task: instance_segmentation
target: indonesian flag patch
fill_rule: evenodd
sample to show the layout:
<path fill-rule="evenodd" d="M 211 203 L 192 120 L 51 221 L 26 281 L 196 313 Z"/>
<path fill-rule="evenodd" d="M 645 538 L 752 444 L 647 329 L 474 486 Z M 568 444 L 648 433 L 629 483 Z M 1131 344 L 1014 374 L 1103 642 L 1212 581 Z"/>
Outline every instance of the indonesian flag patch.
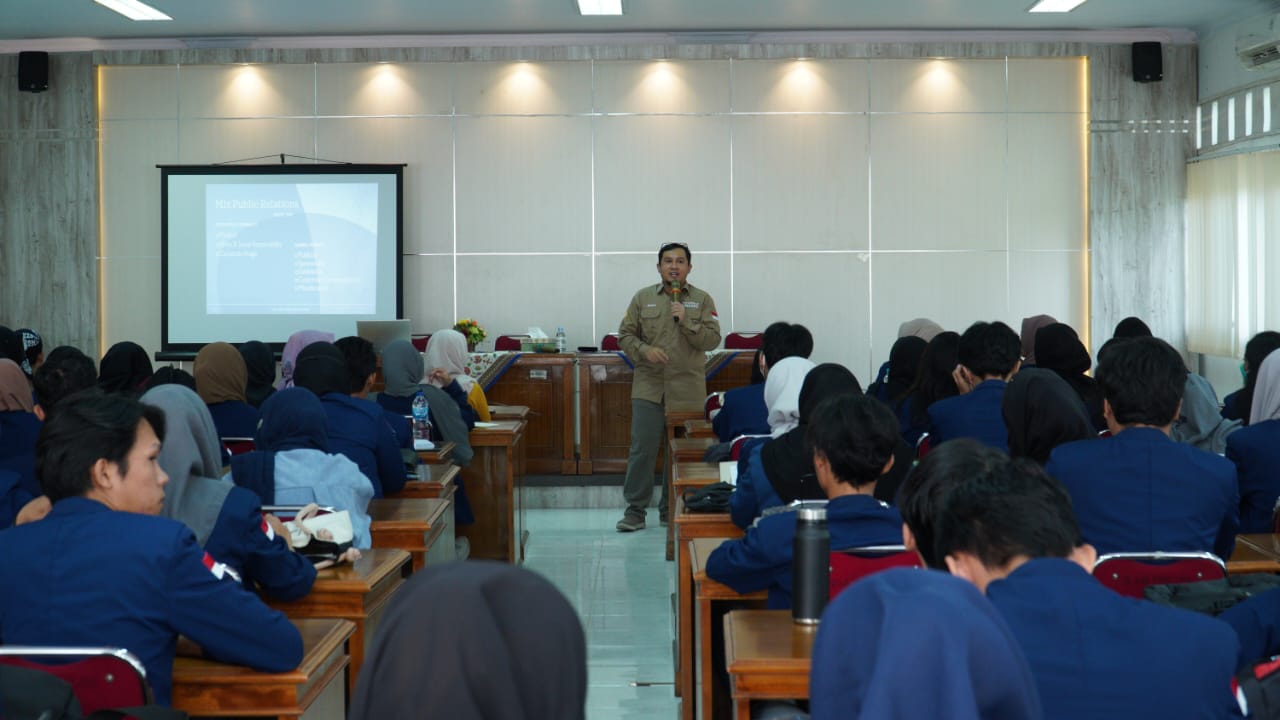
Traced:
<path fill-rule="evenodd" d="M 222 563 L 215 561 L 212 556 L 205 552 L 202 559 L 204 566 L 219 580 L 229 577 L 239 583 L 241 582 L 241 578 L 234 570 Z"/>
<path fill-rule="evenodd" d="M 265 516 L 262 517 L 261 528 L 268 540 L 274 540 L 276 536 L 272 527 L 266 520 Z"/>

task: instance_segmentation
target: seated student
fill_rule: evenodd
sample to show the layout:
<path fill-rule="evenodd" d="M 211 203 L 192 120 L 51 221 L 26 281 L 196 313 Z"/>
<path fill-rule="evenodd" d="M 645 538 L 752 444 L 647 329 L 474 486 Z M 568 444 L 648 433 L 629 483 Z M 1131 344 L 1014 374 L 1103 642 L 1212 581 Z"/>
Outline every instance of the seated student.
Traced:
<path fill-rule="evenodd" d="M 936 402 L 929 407 L 931 447 L 935 447 L 949 440 L 961 437 L 971 437 L 998 449 L 1008 450 L 1007 432 L 1001 410 L 1002 395 L 1008 382 L 1020 367 L 1020 349 L 1018 336 L 1004 322 L 975 322 L 961 336 L 957 352 L 958 364 L 953 374 L 959 395 Z"/>
<path fill-rule="evenodd" d="M 1093 548 L 1083 542 L 1065 489 L 1030 461 L 993 458 L 991 472 L 966 476 L 947 495 L 937 521 L 935 552 L 951 573 L 974 583 L 1000 612 L 1020 644 L 1035 677 L 1046 718 L 1068 720 L 1150 717 L 1228 717 L 1236 714 L 1231 682 L 1236 668 L 1238 640 L 1228 626 L 1207 616 L 1121 596 L 1102 585 L 1090 574 L 1097 556 Z"/>
<path fill-rule="evenodd" d="M 423 357 L 408 340 L 394 340 L 385 347 L 382 354 L 382 368 L 385 385 L 384 391 L 376 396 L 377 403 L 390 412 L 411 416 L 413 399 L 419 391 L 423 392 L 428 402 L 430 420 L 434 430 L 435 439 L 455 442 L 455 447 L 452 456 L 452 463 L 465 468 L 470 462 L 474 454 L 469 442 L 469 430 L 462 417 L 458 405 L 441 389 L 423 382 L 425 367 Z"/>
<path fill-rule="evenodd" d="M 369 400 L 369 395 L 376 377 L 378 361 L 376 352 L 371 342 L 358 336 L 348 336 L 334 341 L 334 346 L 342 352 L 347 368 L 347 392 L 351 397 L 362 400 Z M 392 430 L 401 449 L 408 449 L 412 447 L 412 435 L 411 418 L 378 406 L 383 414 L 383 418 Z"/>
<path fill-rule="evenodd" d="M 293 333 L 288 339 L 282 351 L 281 358 L 281 376 L 275 387 L 278 390 L 294 386 L 293 376 L 297 355 L 306 347 L 316 342 L 333 343 L 336 336 L 330 332 L 311 330 L 301 330 Z"/>
<path fill-rule="evenodd" d="M 0 326 L 0 359 L 8 359 L 20 365 L 25 357 L 22 342 L 20 335 L 11 329 L 5 326 Z"/>
<path fill-rule="evenodd" d="M 265 399 L 275 392 L 274 386 L 276 367 L 274 355 L 269 346 L 259 341 L 247 341 L 236 348 L 244 360 L 247 372 L 246 401 L 255 408 L 260 408 Z"/>
<path fill-rule="evenodd" d="M 156 461 L 165 432 L 164 413 L 134 399 L 90 390 L 69 399 L 51 416 L 42 431 L 36 452 L 41 484 L 55 506 L 45 519 L 0 532 L 0 588 L 0 641 L 7 645 L 124 647 L 140 658 L 158 704 L 169 705 L 176 639 L 181 634 L 201 646 L 206 657 L 269 672 L 291 671 L 302 659 L 303 648 L 299 632 L 282 613 L 270 609 L 232 579 L 202 551 L 190 529 L 170 519 L 155 517 L 163 508 L 166 478 Z"/>
<path fill-rule="evenodd" d="M 266 595 L 285 601 L 301 598 L 310 591 L 316 576 L 316 567 L 306 558 L 294 552 L 282 524 L 270 525 L 263 515 L 259 498 L 252 492 L 222 479 L 221 445 L 212 419 L 203 401 L 192 390 L 170 383 L 153 389 L 142 395 L 142 401 L 163 411 L 165 415 L 166 436 L 158 458 L 160 466 L 168 476 L 162 516 L 182 522 L 194 533 L 196 540 L 213 559 L 233 569 L 247 587 L 259 586 Z"/>
<path fill-rule="evenodd" d="M 1022 360 L 1023 367 L 1034 367 L 1039 366 L 1037 339 L 1040 330 L 1051 325 L 1059 323 L 1056 319 L 1046 313 L 1025 318 L 1021 321 L 1021 331 L 1019 335 Z"/>
<path fill-rule="evenodd" d="M 1080 340 L 1075 330 L 1066 324 L 1056 323 L 1041 328 L 1036 334 L 1037 360 L 1036 367 L 1054 372 L 1060 376 L 1082 400 L 1095 431 L 1100 431 L 1106 428 L 1102 412 L 1102 393 L 1094 378 L 1087 375 L 1093 363 L 1088 350 Z"/>
<path fill-rule="evenodd" d="M 231 437 L 241 438 L 252 437 L 256 431 L 260 416 L 258 409 L 249 404 L 246 397 L 247 371 L 243 358 L 233 345 L 223 342 L 208 343 L 198 352 L 194 360 L 193 371 L 199 396 L 207 405 L 220 438 Z"/>
<path fill-rule="evenodd" d="M 18 473 L 21 485 L 33 498 L 41 493 L 35 469 L 36 442 L 42 424 L 34 409 L 31 386 L 18 364 L 5 358 L 0 360 L 0 471 L 6 470 Z"/>
<path fill-rule="evenodd" d="M 357 465 L 343 455 L 330 453 L 324 409 L 314 393 L 302 388 L 289 388 L 272 395 L 263 405 L 263 418 L 255 438 L 255 451 L 232 458 L 230 479 L 237 485 L 253 491 L 264 505 L 304 505 L 311 502 L 349 512 L 354 530 L 354 546 L 362 550 L 371 547 L 370 522 L 366 507 L 373 496 L 373 485 Z"/>
<path fill-rule="evenodd" d="M 959 439 L 931 452 L 915 466 L 900 488 L 896 504 L 903 518 L 902 541 L 907 549 L 917 553 L 925 567 L 937 569 L 946 568 L 943 560 L 934 554 L 936 543 L 935 527 L 945 498 L 955 485 L 969 477 L 988 473 L 1005 461 L 1005 455 L 971 439 Z"/>
<path fill-rule="evenodd" d="M 899 567 L 878 573 L 852 584 L 834 599 L 824 613 L 814 642 L 810 675 L 810 709 L 813 720 L 845 720 L 849 718 L 941 719 L 954 720 L 1038 720 L 1043 717 L 1034 678 L 1012 632 L 989 602 L 971 584 L 947 574 Z"/>
<path fill-rule="evenodd" d="M 896 402 L 904 397 L 918 374 L 921 360 L 928 343 L 920 337 L 908 336 L 897 339 L 891 349 L 888 362 L 882 367 L 881 374 L 873 384 L 867 388 L 866 394 L 893 408 Z"/>
<path fill-rule="evenodd" d="M 721 402 L 721 408 L 712 421 L 713 430 L 721 442 L 731 442 L 740 436 L 770 434 L 771 428 L 768 418 L 769 412 L 765 397 L 765 389 L 769 370 L 787 357 L 809 358 L 813 349 L 813 339 L 809 330 L 802 325 L 783 322 L 774 322 L 763 331 L 758 363 L 753 370 L 758 369 L 766 381 L 732 389 L 726 392 Z"/>
<path fill-rule="evenodd" d="M 430 384 L 443 390 L 458 404 L 461 414 L 469 429 L 473 428 L 477 420 L 489 422 L 491 417 L 487 401 L 482 388 L 467 373 L 466 369 L 469 358 L 466 339 L 461 333 L 450 328 L 439 330 L 430 335 L 425 353 L 425 365 L 429 370 L 426 377 Z"/>
<path fill-rule="evenodd" d="M 578 614 L 559 590 L 539 574 L 503 563 L 480 561 L 433 566 L 414 574 L 396 594 L 373 643 L 351 704 L 350 720 L 375 720 L 422 716 L 428 707 L 432 717 L 466 720 L 583 720 L 587 689 L 586 644 Z"/>
<path fill-rule="evenodd" d="M 156 370 L 144 384 L 144 393 L 158 386 L 170 384 L 176 384 L 196 392 L 196 379 L 189 373 L 179 368 L 171 366 L 165 366 Z"/>
<path fill-rule="evenodd" d="M 900 438 L 892 413 L 878 402 L 864 396 L 844 393 L 825 399 L 816 408 L 806 436 L 818 484 L 828 498 L 827 521 L 832 549 L 897 544 L 901 538 L 901 516 L 892 507 L 872 497 L 878 479 L 894 465 L 894 450 Z M 783 609 L 791 607 L 792 557 L 796 521 L 794 512 L 782 512 L 762 517 L 741 539 L 726 542 L 710 554 L 706 564 L 707 576 L 742 593 L 768 588 L 768 608 Z"/>
<path fill-rule="evenodd" d="M 1250 424 L 1251 406 L 1259 371 L 1264 360 L 1275 350 L 1280 349 L 1280 332 L 1264 331 L 1255 335 L 1246 344 L 1244 358 L 1240 367 L 1244 383 L 1243 388 L 1227 395 L 1223 398 L 1222 417 L 1231 420 L 1240 420 L 1246 425 Z"/>
<path fill-rule="evenodd" d="M 926 344 L 944 330 L 935 322 L 926 318 L 916 318 L 899 324 L 897 338 L 917 337 L 924 340 Z M 880 367 L 873 382 L 870 387 L 876 387 L 886 381 L 890 372 L 890 363 L 887 359 Z M 914 378 L 914 374 L 908 378 L 904 378 L 909 385 Z"/>
<path fill-rule="evenodd" d="M 153 373 L 152 364 L 144 349 L 136 343 L 125 341 L 114 344 L 102 358 L 99 367 L 98 385 L 106 393 L 125 393 L 137 396 L 142 392 L 144 385 Z"/>
<path fill-rule="evenodd" d="M 307 346 L 298 355 L 293 375 L 296 386 L 310 390 L 320 399 L 327 419 L 327 433 L 331 451 L 344 455 L 356 463 L 374 486 L 374 498 L 401 491 L 406 481 L 406 472 L 395 434 L 384 418 L 382 410 L 373 402 L 351 397 L 348 393 L 348 372 L 343 355 L 332 343 L 320 342 Z"/>
<path fill-rule="evenodd" d="M 1240 533 L 1274 533 L 1273 512 L 1280 494 L 1280 353 L 1272 353 L 1261 364 L 1249 403 L 1251 414 L 1249 426 L 1230 435 L 1226 442 L 1226 457 L 1236 465 L 1238 479 L 1240 500 Z"/>
<path fill-rule="evenodd" d="M 1226 559 L 1231 555 L 1239 522 L 1238 492 L 1235 468 L 1228 460 L 1170 439 L 1168 430 L 1179 412 L 1187 374 L 1181 356 L 1165 342 L 1149 337 L 1118 341 L 1101 353 L 1096 376 L 1104 394 L 1104 414 L 1113 437 L 1064 444 L 1053 451 L 1045 470 L 1069 490 L 1084 538 L 1102 554 L 1130 551 L 1211 551 Z"/>
<path fill-rule="evenodd" d="M 893 407 L 899 418 L 903 440 L 914 449 L 921 438 L 929 429 L 929 417 L 928 410 L 936 401 L 956 396 L 958 392 L 953 374 L 958 363 L 957 355 L 960 335 L 946 330 L 939 333 L 930 341 L 921 358 L 916 376 L 903 396 L 896 400 Z"/>
<path fill-rule="evenodd" d="M 1127 339 L 1139 337 L 1153 337 L 1152 332 L 1147 324 L 1139 318 L 1133 316 L 1129 316 L 1119 321 L 1113 330 L 1113 334 L 1112 339 Z"/>
<path fill-rule="evenodd" d="M 1174 441 L 1187 444 L 1214 454 L 1224 454 L 1229 436 L 1244 426 L 1241 421 L 1222 418 L 1215 391 L 1212 386 L 1203 376 L 1187 371 L 1183 397 L 1179 415 L 1171 427 L 1170 436 Z"/>
<path fill-rule="evenodd" d="M 1042 465 L 1048 461 L 1051 451 L 1064 443 L 1095 438 L 1096 432 L 1078 395 L 1059 375 L 1049 369 L 1025 368 L 1019 371 L 1009 383 L 1002 400 L 1002 413 L 1008 430 L 1009 454 L 1013 457 L 1026 457 Z"/>

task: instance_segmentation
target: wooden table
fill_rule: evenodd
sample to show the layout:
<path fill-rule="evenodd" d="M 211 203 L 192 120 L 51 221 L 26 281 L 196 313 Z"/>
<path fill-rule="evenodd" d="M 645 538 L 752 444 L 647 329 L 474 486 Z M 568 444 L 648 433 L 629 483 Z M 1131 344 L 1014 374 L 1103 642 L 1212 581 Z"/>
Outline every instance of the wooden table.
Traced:
<path fill-rule="evenodd" d="M 437 446 L 432 450 L 427 450 L 415 451 L 419 463 L 430 464 L 439 464 L 449 462 L 456 445 L 453 441 L 442 441 L 435 444 Z"/>
<path fill-rule="evenodd" d="M 519 420 L 500 420 L 495 427 L 474 429 L 470 435 L 470 442 L 475 452 L 472 462 L 462 472 L 465 488 L 476 518 L 474 524 L 456 529 L 459 534 L 469 539 L 471 557 L 501 560 L 514 564 L 522 562 L 526 538 L 524 509 L 521 497 L 523 485 L 523 438 L 527 423 Z"/>
<path fill-rule="evenodd" d="M 500 411 L 494 414 L 494 420 L 512 419 L 528 421 L 523 440 L 528 472 L 538 474 L 575 474 L 579 473 L 575 442 L 575 381 L 576 353 L 523 353 L 485 392 L 491 402 L 513 406 L 526 406 L 528 414 L 513 417 Z"/>
<path fill-rule="evenodd" d="M 711 422 L 701 418 L 687 420 L 684 424 L 684 436 L 692 438 L 716 438 Z"/>
<path fill-rule="evenodd" d="M 372 521 L 371 528 L 373 548 L 401 549 L 411 554 L 413 571 L 419 571 L 428 564 L 438 564 L 454 559 L 454 533 L 451 501 L 443 498 L 383 498 L 370 501 L 368 511 Z"/>
<path fill-rule="evenodd" d="M 719 465 L 714 463 L 693 462 L 677 464 L 673 485 L 673 521 L 671 525 L 676 550 L 677 572 L 676 632 L 678 650 L 675 662 L 675 694 L 682 697 L 687 688 L 692 688 L 693 669 L 692 662 L 693 653 L 692 624 L 693 602 L 688 540 L 696 537 L 735 538 L 742 536 L 742 531 L 732 524 L 727 513 L 692 513 L 685 510 L 683 498 L 684 490 L 713 483 L 719 481 Z"/>
<path fill-rule="evenodd" d="M 1280 535 L 1265 534 L 1243 534 L 1237 536 L 1235 550 L 1227 562 L 1228 574 L 1261 573 L 1280 573 Z"/>
<path fill-rule="evenodd" d="M 388 600 L 399 587 L 411 569 L 411 559 L 408 552 L 398 549 L 373 549 L 364 551 L 359 561 L 320 570 L 309 594 L 297 600 L 284 602 L 264 597 L 265 603 L 292 618 L 327 618 L 348 620 L 355 624 L 349 647 L 350 667 L 348 674 L 349 690 L 353 693 L 366 652 L 371 648 L 372 640 L 385 611 Z"/>
<path fill-rule="evenodd" d="M 523 405 L 518 405 L 496 404 L 490 403 L 489 408 L 492 420 L 527 420 L 531 412 L 530 407 Z"/>
<path fill-rule="evenodd" d="M 173 670 L 172 706 L 193 716 L 299 718 L 345 718 L 347 683 L 342 681 L 343 670 L 349 667 L 345 641 L 354 633 L 354 624 L 348 620 L 325 619 L 300 619 L 292 621 L 301 633 L 304 652 L 302 662 L 296 670 L 283 673 L 261 673 L 245 667 L 188 657 L 176 657 Z"/>
<path fill-rule="evenodd" d="M 819 627 L 796 624 L 787 610 L 734 610 L 724 617 L 724 626 L 726 667 L 729 673 L 735 720 L 750 720 L 750 701 L 807 699 L 809 695 L 809 678 L 813 644 Z"/>
<path fill-rule="evenodd" d="M 418 479 L 408 481 L 400 492 L 385 495 L 394 498 L 442 498 L 452 500 L 456 489 L 456 479 L 460 472 L 460 468 L 451 464 L 419 464 L 418 469 Z"/>
<path fill-rule="evenodd" d="M 708 578 L 705 571 L 707 557 L 723 542 L 725 538 L 702 538 L 689 541 L 690 568 L 694 585 L 695 612 L 694 623 L 696 643 L 696 663 L 690 662 L 690 670 L 697 670 L 698 693 L 693 693 L 691 683 L 686 694 L 682 694 L 682 718 L 693 718 L 695 699 L 700 708 L 696 717 L 710 718 L 719 717 L 718 708 L 727 706 L 729 699 L 717 691 L 714 630 L 718 617 L 729 610 L 739 608 L 763 608 L 767 600 L 767 590 L 742 595 L 727 586 Z"/>

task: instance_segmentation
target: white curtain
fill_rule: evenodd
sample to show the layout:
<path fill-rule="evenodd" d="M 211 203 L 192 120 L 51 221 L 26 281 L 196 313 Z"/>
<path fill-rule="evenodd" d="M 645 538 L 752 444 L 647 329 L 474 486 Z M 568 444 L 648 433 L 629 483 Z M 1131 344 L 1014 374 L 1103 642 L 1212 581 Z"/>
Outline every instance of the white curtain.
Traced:
<path fill-rule="evenodd" d="M 1186 222 L 1187 226 L 1187 326 L 1188 348 L 1192 352 L 1229 357 L 1242 357 L 1245 343 L 1260 330 L 1280 330 L 1280 270 L 1280 151 L 1234 155 L 1188 165 Z"/>

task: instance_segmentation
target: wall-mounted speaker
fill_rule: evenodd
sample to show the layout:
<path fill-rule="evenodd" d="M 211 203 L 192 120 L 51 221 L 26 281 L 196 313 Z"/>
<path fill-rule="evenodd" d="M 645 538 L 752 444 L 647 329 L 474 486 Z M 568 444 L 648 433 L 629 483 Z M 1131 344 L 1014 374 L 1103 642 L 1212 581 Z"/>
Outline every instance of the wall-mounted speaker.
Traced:
<path fill-rule="evenodd" d="M 18 90 L 28 92 L 42 92 L 48 89 L 48 72 L 49 66 L 48 53 L 40 51 L 23 51 L 19 53 L 18 74 Z"/>
<path fill-rule="evenodd" d="M 1132 65 L 1133 79 L 1137 82 L 1156 82 L 1161 81 L 1163 76 L 1162 61 L 1162 46 L 1160 42 L 1134 42 L 1132 46 Z"/>

